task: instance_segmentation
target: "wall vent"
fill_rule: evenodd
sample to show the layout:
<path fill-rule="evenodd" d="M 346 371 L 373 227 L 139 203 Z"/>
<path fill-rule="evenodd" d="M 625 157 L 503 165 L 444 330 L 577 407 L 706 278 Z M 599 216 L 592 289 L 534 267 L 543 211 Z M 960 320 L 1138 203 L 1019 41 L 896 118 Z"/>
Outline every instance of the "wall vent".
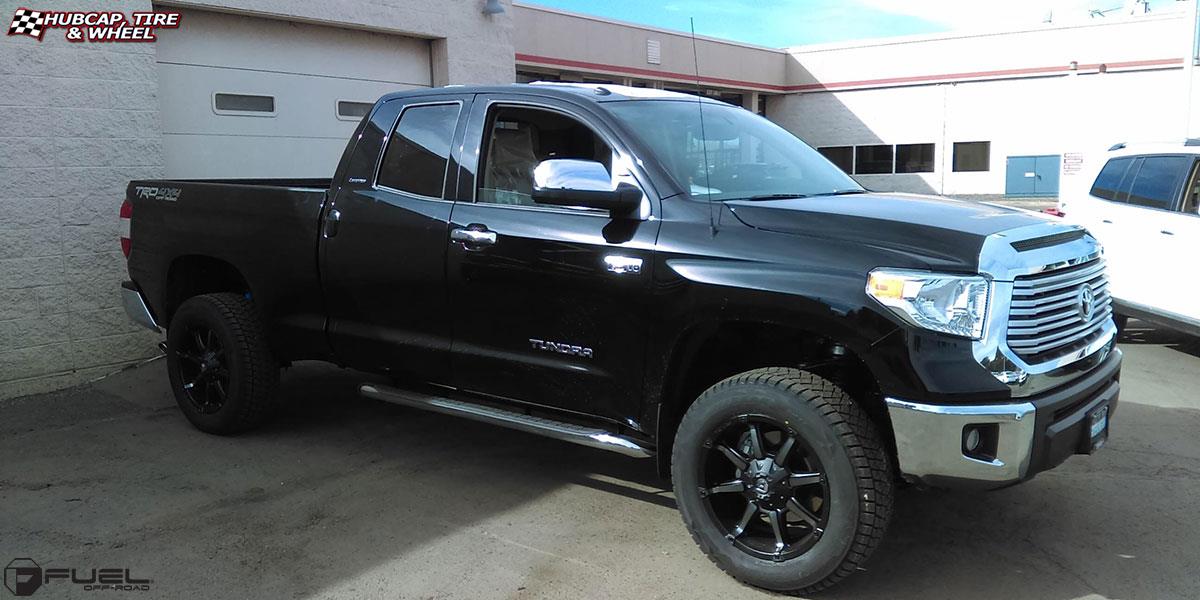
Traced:
<path fill-rule="evenodd" d="M 646 45 L 647 57 L 646 59 L 648 64 L 652 64 L 657 65 L 661 64 L 661 44 L 659 40 L 647 40 Z"/>

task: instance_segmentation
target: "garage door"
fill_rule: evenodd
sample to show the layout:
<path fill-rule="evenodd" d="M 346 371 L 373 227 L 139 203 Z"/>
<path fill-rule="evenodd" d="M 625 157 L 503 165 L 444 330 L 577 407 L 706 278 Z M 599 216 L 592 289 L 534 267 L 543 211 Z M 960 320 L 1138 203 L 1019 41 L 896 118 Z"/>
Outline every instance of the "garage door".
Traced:
<path fill-rule="evenodd" d="M 181 178 L 331 177 L 343 149 L 366 107 L 386 92 L 431 86 L 429 40 L 261 18 L 199 11 L 184 11 L 180 29 L 158 31 L 157 55 L 166 175 Z"/>

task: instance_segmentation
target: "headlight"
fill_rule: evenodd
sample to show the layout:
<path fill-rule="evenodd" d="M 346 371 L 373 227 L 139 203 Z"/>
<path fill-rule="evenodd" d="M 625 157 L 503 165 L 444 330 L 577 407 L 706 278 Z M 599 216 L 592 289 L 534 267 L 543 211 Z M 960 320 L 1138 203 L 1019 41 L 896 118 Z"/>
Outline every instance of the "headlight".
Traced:
<path fill-rule="evenodd" d="M 873 298 L 912 324 L 926 329 L 978 340 L 982 335 L 987 312 L 987 302 L 990 284 L 985 278 L 977 276 L 963 276 L 891 269 L 875 269 L 869 274 L 866 292 Z"/>

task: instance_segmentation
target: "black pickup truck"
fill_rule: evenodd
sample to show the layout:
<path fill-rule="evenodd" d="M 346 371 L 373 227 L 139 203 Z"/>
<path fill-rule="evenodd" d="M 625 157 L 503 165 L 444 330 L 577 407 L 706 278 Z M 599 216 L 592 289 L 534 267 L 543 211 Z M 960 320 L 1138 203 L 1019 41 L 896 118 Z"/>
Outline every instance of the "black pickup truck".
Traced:
<path fill-rule="evenodd" d="M 905 481 L 941 486 L 1006 487 L 1103 445 L 1118 398 L 1120 364 L 1101 248 L 1087 231 L 1020 210 L 944 199 L 869 193 L 815 151 L 779 127 L 745 110 L 694 96 L 619 86 L 538 84 L 403 92 L 382 97 L 352 136 L 332 180 L 133 181 L 122 208 L 129 279 L 121 288 L 131 318 L 165 334 L 166 366 L 180 409 L 199 430 L 235 434 L 259 424 L 275 409 L 280 368 L 295 360 L 317 359 L 380 375 L 359 389 L 367 397 L 506 426 L 635 457 L 656 457 L 661 474 L 671 477 L 682 518 L 698 545 L 719 567 L 746 583 L 774 590 L 816 592 L 853 573 L 878 545 L 892 516 L 895 486 Z"/>

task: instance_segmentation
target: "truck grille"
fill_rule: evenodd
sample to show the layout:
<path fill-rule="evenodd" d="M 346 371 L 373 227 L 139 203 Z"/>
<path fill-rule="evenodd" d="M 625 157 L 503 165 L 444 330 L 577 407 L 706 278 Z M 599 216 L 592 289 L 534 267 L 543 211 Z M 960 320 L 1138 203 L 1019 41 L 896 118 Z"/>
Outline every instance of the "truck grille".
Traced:
<path fill-rule="evenodd" d="M 1105 273 L 1105 261 L 1100 257 L 1079 264 L 1015 278 L 1007 336 L 1007 344 L 1021 358 L 1032 364 L 1057 359 L 1087 346 L 1103 333 L 1104 324 L 1112 315 L 1111 298 Z M 1089 295 L 1091 310 L 1087 308 Z"/>

